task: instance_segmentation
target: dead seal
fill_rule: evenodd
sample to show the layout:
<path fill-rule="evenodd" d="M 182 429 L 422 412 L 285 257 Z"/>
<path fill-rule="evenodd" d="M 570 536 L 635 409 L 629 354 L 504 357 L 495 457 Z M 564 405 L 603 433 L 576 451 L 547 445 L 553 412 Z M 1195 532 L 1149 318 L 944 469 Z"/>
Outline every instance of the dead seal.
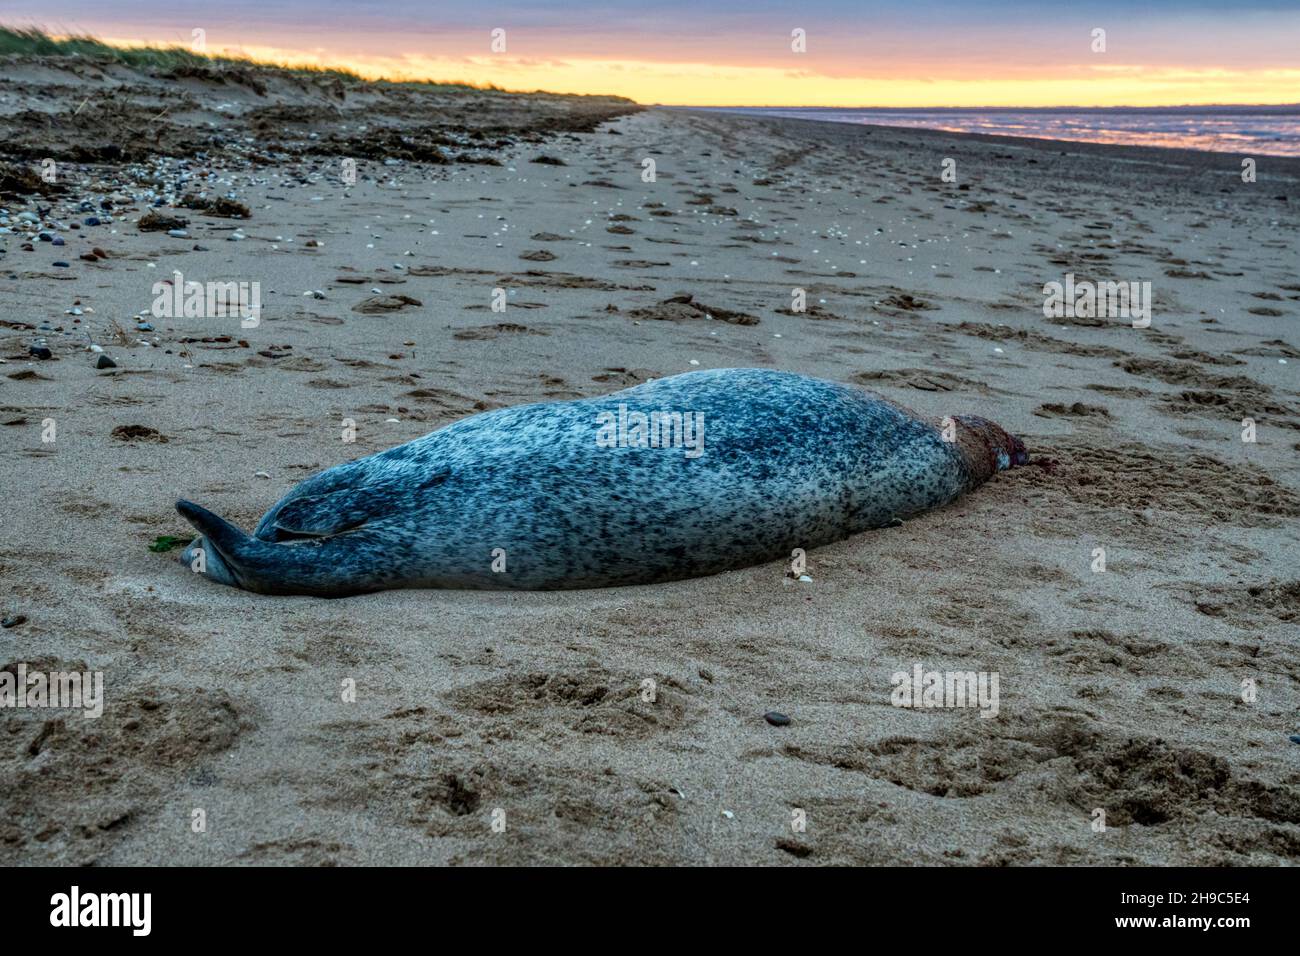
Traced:
<path fill-rule="evenodd" d="M 705 575 L 789 557 L 793 548 L 813 548 L 944 505 L 1005 469 L 1028 461 L 1023 443 L 986 419 L 958 416 L 938 424 L 861 388 L 762 368 L 693 371 L 592 399 L 516 406 L 471 416 L 406 444 L 326 470 L 297 486 L 265 515 L 251 536 L 194 503 L 178 500 L 177 509 L 201 534 L 181 559 L 215 581 L 262 593 L 343 596 L 398 587 L 554 589 L 646 584 Z"/>

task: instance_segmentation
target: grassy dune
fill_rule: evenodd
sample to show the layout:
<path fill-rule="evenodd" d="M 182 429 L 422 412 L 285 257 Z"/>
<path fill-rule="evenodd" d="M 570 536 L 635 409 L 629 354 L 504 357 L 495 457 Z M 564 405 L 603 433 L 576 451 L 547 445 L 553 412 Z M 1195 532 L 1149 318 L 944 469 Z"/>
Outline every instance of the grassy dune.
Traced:
<path fill-rule="evenodd" d="M 53 36 L 40 27 L 9 27 L 0 25 L 0 56 L 78 57 L 103 63 L 117 63 L 134 69 L 156 71 L 178 75 L 203 75 L 232 70 L 273 70 L 328 79 L 335 78 L 349 84 L 371 83 L 505 92 L 494 84 L 477 84 L 460 81 L 400 80 L 383 79 L 369 80 L 350 70 L 340 68 L 293 65 L 261 61 L 250 58 L 197 53 L 187 47 L 178 45 L 125 47 L 114 46 L 90 35 Z"/>

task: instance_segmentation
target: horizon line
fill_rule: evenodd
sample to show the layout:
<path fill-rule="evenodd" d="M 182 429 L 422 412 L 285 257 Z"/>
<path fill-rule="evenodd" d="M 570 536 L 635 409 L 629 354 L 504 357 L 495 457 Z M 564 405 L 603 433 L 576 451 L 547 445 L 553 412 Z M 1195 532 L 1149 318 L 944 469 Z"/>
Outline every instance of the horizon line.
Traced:
<path fill-rule="evenodd" d="M 1147 106 L 1125 105 L 1110 106 L 1069 104 L 1045 106 L 958 106 L 927 105 L 923 106 L 893 106 L 861 105 L 849 106 L 753 104 L 715 104 L 701 105 L 662 103 L 637 103 L 651 108 L 691 109 L 771 109 L 794 110 L 872 110 L 884 112 L 910 112 L 948 110 L 953 111 L 1004 111 L 1037 112 L 1065 110 L 1085 111 L 1089 110 L 1106 111 L 1129 110 L 1147 112 L 1170 110 L 1195 110 L 1218 109 L 1233 110 L 1254 109 L 1278 111 L 1300 111 L 1300 102 L 1285 104 L 1247 103 L 1190 103 Z"/>

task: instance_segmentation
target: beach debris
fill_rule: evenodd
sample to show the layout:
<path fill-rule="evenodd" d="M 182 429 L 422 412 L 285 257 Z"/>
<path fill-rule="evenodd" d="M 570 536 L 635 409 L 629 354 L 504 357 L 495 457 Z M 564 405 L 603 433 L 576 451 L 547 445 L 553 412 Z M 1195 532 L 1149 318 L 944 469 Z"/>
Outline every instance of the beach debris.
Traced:
<path fill-rule="evenodd" d="M 111 359 L 107 354 L 99 353 L 96 364 L 96 368 L 100 370 L 115 368 L 117 367 L 116 362 Z"/>
<path fill-rule="evenodd" d="M 246 219 L 251 218 L 251 209 L 245 204 L 225 197 L 209 200 L 193 194 L 186 194 L 181 200 L 179 205 L 213 217 Z"/>
<path fill-rule="evenodd" d="M 154 210 L 152 210 L 139 219 L 137 226 L 141 232 L 157 231 L 170 232 L 177 230 L 183 230 L 188 224 L 188 220 L 180 217 L 164 215 Z"/>
<path fill-rule="evenodd" d="M 121 425 L 114 428 L 110 434 L 113 438 L 123 441 L 147 441 L 161 443 L 166 443 L 169 439 L 154 429 L 143 425 L 134 424 L 130 425 Z"/>
<path fill-rule="evenodd" d="M 180 547 L 185 547 L 194 537 L 193 533 L 188 535 L 158 535 L 148 547 L 151 552 L 165 553 Z"/>
<path fill-rule="evenodd" d="M 4 162 L 0 166 L 0 196 L 18 197 L 33 194 L 47 194 L 61 191 L 67 187 L 60 184 L 45 182 L 35 170 L 26 166 Z"/>
<path fill-rule="evenodd" d="M 0 620 L 0 627 L 8 629 L 21 625 L 27 621 L 27 616 L 20 614 L 7 616 L 2 620 Z"/>
<path fill-rule="evenodd" d="M 924 300 L 915 297 L 909 293 L 900 293 L 885 297 L 881 302 L 882 305 L 892 308 L 907 311 L 927 311 L 937 309 L 938 307 Z"/>
<path fill-rule="evenodd" d="M 398 311 L 408 306 L 422 306 L 423 302 L 413 297 L 399 294 L 387 295 L 382 294 L 373 296 L 363 300 L 352 307 L 352 311 L 363 314 L 382 314 Z"/>
<path fill-rule="evenodd" d="M 791 722 L 791 718 L 783 713 L 771 711 L 764 714 L 764 718 L 771 726 L 788 726 Z"/>

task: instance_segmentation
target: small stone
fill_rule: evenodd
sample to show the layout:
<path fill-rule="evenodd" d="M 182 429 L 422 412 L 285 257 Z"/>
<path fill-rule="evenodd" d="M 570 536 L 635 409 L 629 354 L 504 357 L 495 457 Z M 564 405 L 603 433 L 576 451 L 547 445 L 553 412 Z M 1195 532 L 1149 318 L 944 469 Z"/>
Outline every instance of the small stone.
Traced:
<path fill-rule="evenodd" d="M 764 719 L 770 724 L 774 726 L 788 726 L 791 722 L 791 718 L 784 714 L 773 711 L 765 714 Z"/>
<path fill-rule="evenodd" d="M 26 623 L 27 619 L 24 615 L 18 614 L 5 617 L 0 623 L 0 627 L 7 629 Z"/>
<path fill-rule="evenodd" d="M 96 368 L 101 370 L 105 369 L 116 368 L 117 366 L 115 362 L 106 354 L 100 354 L 96 364 Z"/>
<path fill-rule="evenodd" d="M 29 353 L 34 357 L 41 360 L 48 360 L 52 358 L 52 352 L 47 346 L 30 346 Z"/>

